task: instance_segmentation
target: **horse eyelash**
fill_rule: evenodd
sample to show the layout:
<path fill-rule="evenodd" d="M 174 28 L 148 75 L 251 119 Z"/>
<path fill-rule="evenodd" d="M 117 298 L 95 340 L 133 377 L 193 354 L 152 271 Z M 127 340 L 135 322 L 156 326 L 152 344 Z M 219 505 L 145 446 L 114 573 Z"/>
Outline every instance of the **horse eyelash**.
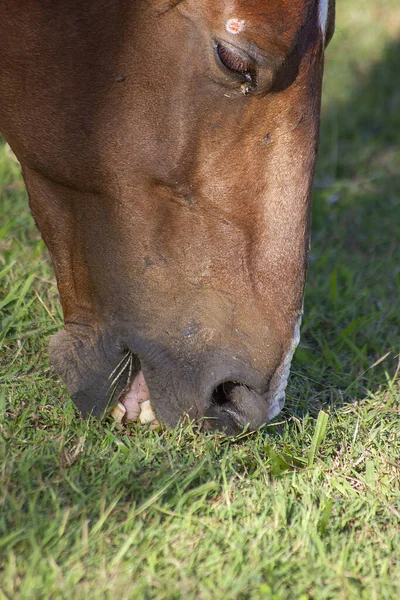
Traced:
<path fill-rule="evenodd" d="M 250 62 L 246 62 L 238 56 L 236 55 L 221 44 L 218 44 L 216 49 L 219 58 L 222 64 L 228 69 L 233 72 L 243 76 L 247 81 L 252 81 L 253 77 L 252 66 Z"/>

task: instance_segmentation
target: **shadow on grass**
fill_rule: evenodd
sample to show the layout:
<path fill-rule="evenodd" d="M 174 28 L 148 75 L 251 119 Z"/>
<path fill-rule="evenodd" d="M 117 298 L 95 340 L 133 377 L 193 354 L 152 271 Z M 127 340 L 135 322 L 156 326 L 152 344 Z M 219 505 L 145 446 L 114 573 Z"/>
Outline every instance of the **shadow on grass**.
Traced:
<path fill-rule="evenodd" d="M 339 406 L 365 396 L 368 390 L 373 392 L 386 382 L 385 370 L 393 376 L 398 362 L 400 335 L 400 89 L 396 74 L 400 58 L 400 43 L 397 39 L 388 46 L 381 61 L 375 64 L 365 73 L 354 73 L 354 85 L 347 101 L 336 104 L 327 98 L 322 118 L 320 158 L 317 172 L 314 199 L 312 243 L 301 344 L 295 356 L 292 379 L 288 392 L 288 413 L 299 416 L 327 405 Z M 370 368 L 389 352 L 387 358 L 374 368 Z M 325 73 L 327 78 L 334 76 L 333 68 Z"/>

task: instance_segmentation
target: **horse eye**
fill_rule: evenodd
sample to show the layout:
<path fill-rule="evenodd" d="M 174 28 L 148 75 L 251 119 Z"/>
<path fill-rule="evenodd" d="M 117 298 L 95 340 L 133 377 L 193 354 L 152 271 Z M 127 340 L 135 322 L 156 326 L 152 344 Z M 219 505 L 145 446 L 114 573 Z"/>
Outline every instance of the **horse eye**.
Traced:
<path fill-rule="evenodd" d="M 216 52 L 220 61 L 225 68 L 237 75 L 239 75 L 246 81 L 252 83 L 255 78 L 255 73 L 254 68 L 250 60 L 244 55 L 237 53 L 219 42 L 216 46 Z"/>

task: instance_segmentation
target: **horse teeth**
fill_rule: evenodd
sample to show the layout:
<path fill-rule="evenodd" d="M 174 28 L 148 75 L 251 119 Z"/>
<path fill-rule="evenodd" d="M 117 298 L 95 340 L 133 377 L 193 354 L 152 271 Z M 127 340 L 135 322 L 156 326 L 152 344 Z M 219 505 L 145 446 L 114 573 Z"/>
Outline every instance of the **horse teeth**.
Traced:
<path fill-rule="evenodd" d="M 125 406 L 121 403 L 119 401 L 119 403 L 115 405 L 110 414 L 111 414 L 112 418 L 119 424 L 122 424 L 123 419 L 127 411 L 126 410 Z"/>
<path fill-rule="evenodd" d="M 139 420 L 141 424 L 147 424 L 151 425 L 151 429 L 159 429 L 159 424 L 151 406 L 150 400 L 146 400 L 140 404 L 140 409 Z M 120 427 L 126 420 L 127 410 L 123 404 L 119 401 L 113 408 L 110 413 L 111 416 L 114 420 Z"/>
<path fill-rule="evenodd" d="M 151 406 L 151 404 L 149 400 L 147 400 L 142 403 L 141 404 L 141 411 L 139 417 L 140 423 L 143 424 L 149 424 L 156 420 L 156 417 Z"/>

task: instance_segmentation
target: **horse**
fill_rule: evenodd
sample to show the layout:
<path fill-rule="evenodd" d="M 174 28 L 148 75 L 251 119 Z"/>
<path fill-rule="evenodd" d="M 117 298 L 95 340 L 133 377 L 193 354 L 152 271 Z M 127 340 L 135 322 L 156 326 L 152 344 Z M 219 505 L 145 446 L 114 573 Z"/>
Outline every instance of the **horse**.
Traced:
<path fill-rule="evenodd" d="M 335 0 L 85 0 L 3 0 L 0 5 L 0 130 L 20 162 L 32 213 L 51 256 L 63 311 L 64 327 L 50 341 L 50 357 L 81 413 L 101 416 L 117 405 L 124 420 L 157 421 L 172 427 L 186 414 L 207 429 L 221 429 L 233 434 L 247 426 L 254 430 L 278 414 L 283 405 L 292 356 L 298 343 L 309 248 L 312 186 L 318 147 L 321 91 L 325 49 L 334 32 Z"/>

